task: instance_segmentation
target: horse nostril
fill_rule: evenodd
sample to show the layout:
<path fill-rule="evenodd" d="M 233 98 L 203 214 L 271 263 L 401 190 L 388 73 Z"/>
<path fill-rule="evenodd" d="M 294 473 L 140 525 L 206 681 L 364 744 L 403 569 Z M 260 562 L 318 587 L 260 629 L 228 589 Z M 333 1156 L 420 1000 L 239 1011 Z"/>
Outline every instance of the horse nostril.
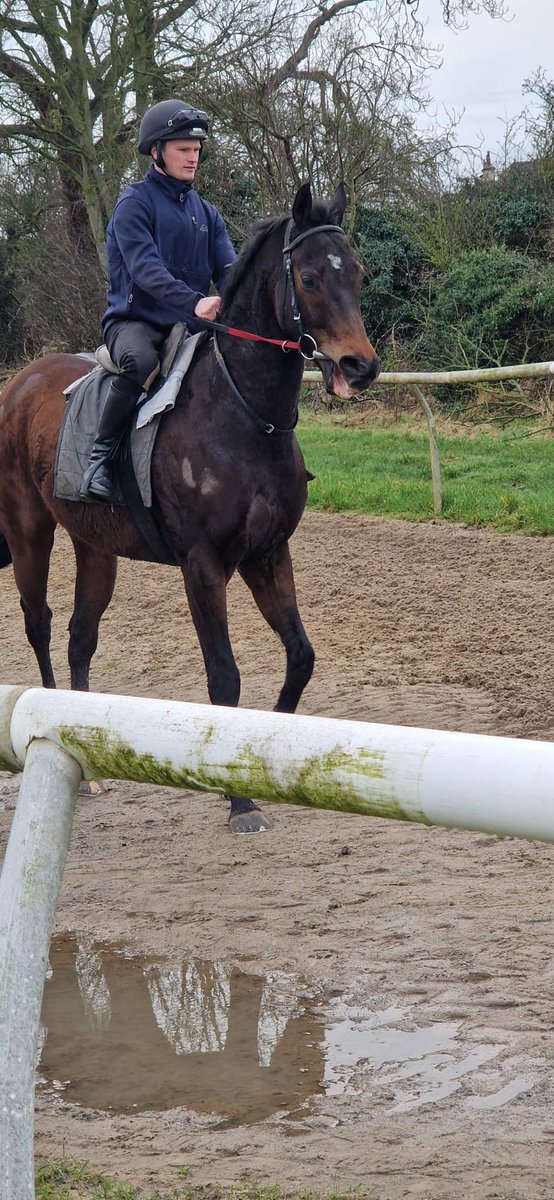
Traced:
<path fill-rule="evenodd" d="M 369 364 L 369 381 L 371 382 L 375 380 L 380 373 L 381 368 L 380 359 L 376 356 Z"/>
<path fill-rule="evenodd" d="M 380 371 L 380 361 L 377 356 L 370 360 L 357 356 L 343 356 L 340 360 L 339 366 L 348 383 L 352 385 L 361 386 L 368 386 L 372 381 L 376 379 Z"/>

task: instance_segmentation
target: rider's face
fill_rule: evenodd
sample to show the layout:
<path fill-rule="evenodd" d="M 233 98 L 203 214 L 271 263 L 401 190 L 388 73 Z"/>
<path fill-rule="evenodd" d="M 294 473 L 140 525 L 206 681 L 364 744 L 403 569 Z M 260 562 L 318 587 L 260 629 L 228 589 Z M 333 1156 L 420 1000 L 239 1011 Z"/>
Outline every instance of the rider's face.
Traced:
<path fill-rule="evenodd" d="M 200 139 L 184 139 L 182 140 L 169 141 L 163 144 L 163 156 L 165 167 L 165 173 L 182 182 L 193 182 L 197 169 L 201 147 Z M 157 156 L 155 147 L 151 152 L 155 161 Z"/>

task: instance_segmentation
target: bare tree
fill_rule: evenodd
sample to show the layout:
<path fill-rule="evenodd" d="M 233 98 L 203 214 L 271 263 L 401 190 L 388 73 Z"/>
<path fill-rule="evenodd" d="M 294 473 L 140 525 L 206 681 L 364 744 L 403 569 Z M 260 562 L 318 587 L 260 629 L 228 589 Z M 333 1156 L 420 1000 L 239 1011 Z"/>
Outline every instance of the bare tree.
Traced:
<path fill-rule="evenodd" d="M 450 145 L 446 130 L 430 138 L 417 131 L 414 115 L 429 101 L 423 84 L 424 72 L 439 62 L 436 52 L 425 43 L 422 26 L 414 20 L 405 0 L 379 0 L 371 4 L 356 4 L 346 0 L 320 9 L 300 30 L 293 20 L 291 11 L 283 22 L 283 5 L 267 16 L 274 19 L 269 41 L 243 49 L 242 56 L 221 64 L 217 78 L 203 79 L 205 101 L 217 115 L 218 125 L 238 159 L 255 178 L 265 207 L 286 205 L 292 187 L 307 177 L 323 192 L 341 177 L 348 183 L 352 202 L 366 198 L 378 203 L 404 193 Z"/>
<path fill-rule="evenodd" d="M 544 70 L 539 70 L 529 79 L 524 82 L 523 90 L 525 95 L 531 98 L 531 104 L 523 114 L 527 135 L 530 139 L 535 155 L 548 163 L 551 169 L 554 163 L 554 81 L 548 78 Z"/>
<path fill-rule="evenodd" d="M 103 258 L 105 226 L 118 189 L 133 158 L 133 135 L 138 117 L 151 102 L 184 87 L 194 100 L 204 96 L 208 108 L 216 107 L 224 133 L 241 139 L 241 149 L 252 169 L 262 160 L 269 194 L 282 175 L 283 161 L 290 181 L 317 170 L 321 152 L 340 161 L 347 122 L 370 123 L 378 100 L 389 104 L 384 126 L 398 118 L 389 105 L 395 92 L 400 113 L 403 95 L 415 95 L 416 76 L 423 52 L 416 0 L 394 0 L 376 5 L 373 0 L 286 0 L 272 4 L 270 0 L 168 0 L 160 5 L 145 0 L 0 0 L 0 79 L 3 85 L 0 145 L 16 157 L 31 150 L 55 163 L 66 205 L 69 239 L 78 255 Z M 503 0 L 442 0 L 445 21 L 464 21 L 469 14 L 483 10 L 494 16 L 503 15 Z M 372 172 L 363 162 L 363 140 L 357 156 L 351 152 L 344 166 L 354 179 Z M 341 18 L 350 13 L 364 18 L 352 31 L 360 43 L 347 49 Z M 332 28 L 337 30 L 337 52 L 328 60 L 332 39 L 321 36 Z M 322 120 L 312 136 L 309 121 L 317 111 Z M 359 81 L 367 71 L 364 112 Z M 376 8 L 380 11 L 367 35 L 362 21 L 372 21 Z M 341 128 L 340 148 L 335 129 Z"/>
<path fill-rule="evenodd" d="M 483 12 L 494 18 L 501 18 L 509 15 L 509 7 L 505 0 L 440 0 L 445 24 L 458 28 L 467 28 L 468 17 Z M 420 0 L 406 0 L 406 4 L 417 17 Z"/>
<path fill-rule="evenodd" d="M 102 261 L 105 225 L 129 157 L 129 133 L 135 117 L 135 99 L 146 104 L 155 81 L 162 82 L 156 59 L 155 40 L 161 30 L 188 9 L 192 0 L 172 0 L 155 18 L 153 4 L 139 0 L 118 0 L 108 5 L 99 0 L 38 3 L 34 0 L 5 0 L 0 6 L 0 76 L 3 80 L 1 140 L 14 156 L 29 150 L 56 164 L 67 212 L 68 233 L 76 252 L 90 258 L 96 252 Z"/>

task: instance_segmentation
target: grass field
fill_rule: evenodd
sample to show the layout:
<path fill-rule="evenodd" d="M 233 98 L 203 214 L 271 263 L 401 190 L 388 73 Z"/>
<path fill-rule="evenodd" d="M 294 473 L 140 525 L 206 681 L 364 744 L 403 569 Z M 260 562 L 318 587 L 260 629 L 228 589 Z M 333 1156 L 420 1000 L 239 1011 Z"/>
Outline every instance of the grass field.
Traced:
<path fill-rule="evenodd" d="M 36 1172 L 36 1200 L 378 1200 L 374 1189 L 340 1192 L 334 1191 L 322 1196 L 308 1190 L 286 1193 L 277 1185 L 258 1185 L 254 1183 L 247 1183 L 224 1189 L 214 1186 L 196 1188 L 187 1181 L 188 1171 L 186 1167 L 177 1172 L 174 1186 L 160 1190 L 142 1189 L 129 1184 L 118 1182 L 101 1173 L 92 1170 L 86 1162 L 70 1157 L 41 1167 Z"/>
<path fill-rule="evenodd" d="M 351 416 L 320 416 L 303 410 L 297 433 L 309 468 L 317 477 L 309 486 L 309 507 L 333 512 L 350 511 L 416 520 L 429 519 L 433 514 L 429 443 L 425 424 L 410 416 L 392 423 L 382 418 L 356 425 Z M 554 534 L 554 437 L 532 434 L 529 425 L 521 421 L 498 433 L 473 430 L 461 434 L 438 430 L 442 474 L 443 518 L 467 524 L 492 526 L 503 532 L 515 531 L 537 535 Z"/>

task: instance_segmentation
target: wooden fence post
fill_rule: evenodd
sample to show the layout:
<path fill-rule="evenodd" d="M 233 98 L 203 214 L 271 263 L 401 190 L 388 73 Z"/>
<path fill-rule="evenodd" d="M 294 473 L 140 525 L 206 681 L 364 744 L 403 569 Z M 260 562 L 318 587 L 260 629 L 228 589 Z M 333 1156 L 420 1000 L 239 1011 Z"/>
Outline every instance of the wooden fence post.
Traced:
<path fill-rule="evenodd" d="M 441 468 L 436 425 L 433 412 L 421 388 L 416 384 L 411 384 L 410 389 L 422 408 L 427 422 L 430 448 L 434 514 L 438 515 L 442 514 L 442 499 Z"/>

